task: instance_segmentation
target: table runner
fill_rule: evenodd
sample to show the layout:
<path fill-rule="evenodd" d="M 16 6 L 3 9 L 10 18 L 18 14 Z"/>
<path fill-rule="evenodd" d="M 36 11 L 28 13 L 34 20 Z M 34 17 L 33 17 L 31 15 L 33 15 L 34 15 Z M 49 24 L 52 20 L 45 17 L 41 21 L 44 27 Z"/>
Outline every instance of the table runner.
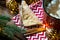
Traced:
<path fill-rule="evenodd" d="M 41 0 L 39 1 L 34 4 L 29 5 L 30 9 L 34 12 L 39 19 L 39 20 L 43 22 L 43 16 L 44 12 L 43 7 L 43 0 Z M 29 40 L 48 40 L 48 38 L 46 36 L 46 32 L 42 32 L 38 33 L 31 35 L 29 37 L 25 37 Z M 20 27 L 20 23 L 19 14 L 14 17 L 12 19 L 17 26 Z"/>

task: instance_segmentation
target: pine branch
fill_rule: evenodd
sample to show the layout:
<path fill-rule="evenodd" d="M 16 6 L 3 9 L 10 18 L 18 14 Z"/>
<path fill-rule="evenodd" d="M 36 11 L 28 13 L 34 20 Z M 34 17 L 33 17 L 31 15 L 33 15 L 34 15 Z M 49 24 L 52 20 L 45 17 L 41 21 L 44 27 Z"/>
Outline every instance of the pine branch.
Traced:
<path fill-rule="evenodd" d="M 10 21 L 11 20 L 10 17 L 0 15 L 0 19 Z"/>
<path fill-rule="evenodd" d="M 0 40 L 12 40 L 12 39 L 1 33 L 0 34 Z"/>
<path fill-rule="evenodd" d="M 15 33 L 19 33 L 17 34 L 24 32 L 26 30 L 22 31 L 21 29 L 14 25 L 6 25 L 6 27 L 4 27 L 3 33 L 8 36 L 8 37 L 13 38 Z"/>
<path fill-rule="evenodd" d="M 20 27 L 19 29 L 15 24 L 10 25 L 12 24 L 8 24 L 7 26 L 8 21 L 9 23 L 11 19 L 10 18 L 10 17 L 0 15 L 0 27 L 4 30 L 0 30 L 3 31 L 1 33 L 5 35 L 9 38 L 13 39 L 15 36 L 15 33 L 18 33 L 16 35 L 18 35 L 20 33 L 25 33 L 26 32 L 23 28 L 23 31 Z"/>

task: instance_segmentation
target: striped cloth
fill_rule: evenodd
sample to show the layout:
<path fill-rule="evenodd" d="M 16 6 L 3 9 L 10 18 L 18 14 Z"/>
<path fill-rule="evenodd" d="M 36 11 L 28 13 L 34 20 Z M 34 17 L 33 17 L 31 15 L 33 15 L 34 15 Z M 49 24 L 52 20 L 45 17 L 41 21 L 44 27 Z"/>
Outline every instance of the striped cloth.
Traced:
<path fill-rule="evenodd" d="M 42 0 L 39 1 L 34 4 L 29 5 L 30 9 L 34 12 L 39 19 L 39 20 L 43 22 L 43 13 L 44 15 L 43 4 L 42 6 L 43 2 Z M 29 40 L 48 40 L 48 38 L 46 36 L 46 32 L 43 32 L 35 34 L 28 36 L 30 37 L 25 37 Z M 20 27 L 20 22 L 21 22 L 19 17 L 20 15 L 19 14 L 14 17 L 12 18 L 14 19 L 12 19 L 17 26 Z"/>

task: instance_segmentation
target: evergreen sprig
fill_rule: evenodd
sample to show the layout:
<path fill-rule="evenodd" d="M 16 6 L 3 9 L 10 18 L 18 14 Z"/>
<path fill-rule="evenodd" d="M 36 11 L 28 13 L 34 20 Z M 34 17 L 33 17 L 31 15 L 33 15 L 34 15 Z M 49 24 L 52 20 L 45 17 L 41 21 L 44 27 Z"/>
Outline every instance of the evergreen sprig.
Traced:
<path fill-rule="evenodd" d="M 11 20 L 10 17 L 6 16 L 0 15 L 0 19 L 10 21 Z"/>
<path fill-rule="evenodd" d="M 3 31 L 1 33 L 7 36 L 12 39 L 13 38 L 15 33 L 19 33 L 17 34 L 21 33 L 25 33 L 26 32 L 23 28 L 23 31 L 20 27 L 19 29 L 15 24 L 10 25 L 12 24 L 7 25 L 8 21 L 9 23 L 11 19 L 9 17 L 0 15 L 0 28 L 2 28 L 4 29 L 0 31 Z"/>
<path fill-rule="evenodd" d="M 21 28 L 19 28 L 15 25 L 6 25 L 6 27 L 4 27 L 3 33 L 8 36 L 8 37 L 13 38 L 15 33 L 22 33 L 23 32 L 24 34 L 25 30 L 21 30 Z"/>

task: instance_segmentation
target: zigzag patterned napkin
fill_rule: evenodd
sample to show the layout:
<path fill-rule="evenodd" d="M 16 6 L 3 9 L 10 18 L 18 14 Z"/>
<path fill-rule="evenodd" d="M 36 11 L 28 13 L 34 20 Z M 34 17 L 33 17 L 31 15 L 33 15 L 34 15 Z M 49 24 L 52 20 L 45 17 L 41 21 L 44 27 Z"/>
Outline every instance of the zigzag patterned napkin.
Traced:
<path fill-rule="evenodd" d="M 39 19 L 39 20 L 43 22 L 43 16 L 44 12 L 43 7 L 43 0 L 41 0 L 39 1 L 34 4 L 29 5 L 29 6 L 31 9 L 36 15 Z M 35 34 L 28 36 L 30 37 L 25 37 L 29 40 L 48 40 L 48 38 L 46 36 L 46 32 L 43 32 Z M 20 23 L 19 14 L 16 16 L 12 18 L 14 19 L 12 19 L 17 26 L 20 27 Z"/>

